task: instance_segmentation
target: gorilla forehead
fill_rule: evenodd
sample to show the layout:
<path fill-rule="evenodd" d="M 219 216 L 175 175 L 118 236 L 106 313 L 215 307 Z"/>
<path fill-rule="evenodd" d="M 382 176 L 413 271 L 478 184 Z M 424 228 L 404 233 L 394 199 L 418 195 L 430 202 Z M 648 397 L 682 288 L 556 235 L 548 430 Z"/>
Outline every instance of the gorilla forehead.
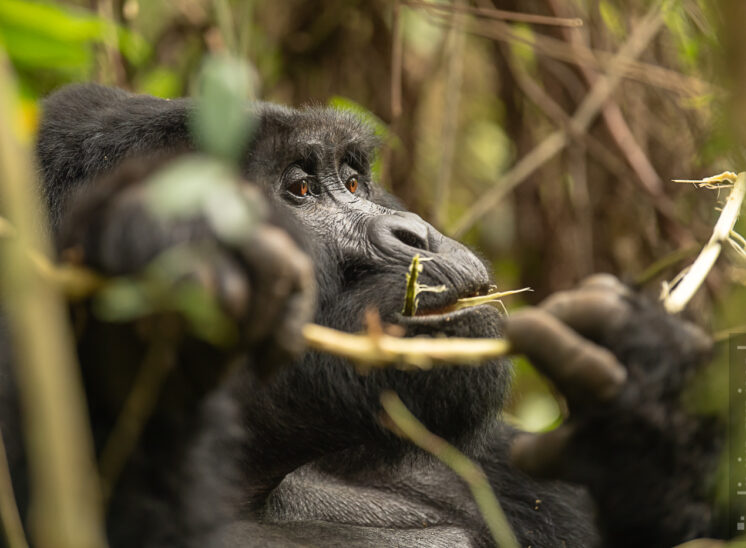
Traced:
<path fill-rule="evenodd" d="M 273 171 L 284 168 L 289 163 L 318 154 L 324 159 L 332 158 L 337 162 L 345 156 L 352 158 L 367 168 L 379 142 L 372 130 L 361 118 L 352 112 L 325 107 L 309 106 L 298 109 L 269 103 L 258 103 L 253 106 L 252 111 L 257 124 L 250 147 L 248 158 L 248 167 L 260 165 Z"/>

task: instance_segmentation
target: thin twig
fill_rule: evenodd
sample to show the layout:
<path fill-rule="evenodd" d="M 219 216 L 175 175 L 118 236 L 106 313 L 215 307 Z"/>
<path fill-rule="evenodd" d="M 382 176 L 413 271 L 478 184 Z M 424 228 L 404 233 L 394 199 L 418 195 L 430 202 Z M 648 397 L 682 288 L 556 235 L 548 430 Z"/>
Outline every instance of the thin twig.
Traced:
<path fill-rule="evenodd" d="M 101 288 L 104 283 L 103 278 L 89 269 L 68 264 L 56 265 L 44 254 L 34 249 L 22 248 L 23 252 L 34 267 L 36 274 L 55 287 L 70 299 L 75 300 L 87 297 Z M 0 215 L 0 240 L 17 238 L 17 232 L 11 223 Z"/>
<path fill-rule="evenodd" d="M 648 193 L 654 196 L 659 196 L 662 192 L 662 182 L 652 163 L 637 142 L 625 119 L 620 107 L 615 101 L 609 100 L 603 105 L 601 114 L 607 128 L 618 148 L 623 154 L 634 171 L 643 187 Z M 569 29 L 563 29 L 562 32 L 573 51 L 580 55 L 581 50 L 587 47 L 582 40 L 580 32 Z M 593 85 L 598 77 L 596 73 L 592 71 L 585 65 L 579 63 L 578 67 L 589 86 Z M 548 1 L 557 15 L 558 7 L 555 0 Z"/>
<path fill-rule="evenodd" d="M 506 356 L 510 351 L 510 343 L 504 339 L 438 338 L 401 338 L 388 335 L 384 333 L 372 335 L 351 334 L 315 324 L 306 324 L 303 328 L 303 338 L 309 348 L 343 357 L 362 365 L 364 370 L 370 367 L 385 367 L 392 365 L 407 369 L 415 368 L 428 369 L 439 363 L 447 364 L 454 363 L 473 366 L 477 366 L 485 360 Z"/>
<path fill-rule="evenodd" d="M 5 214 L 15 229 L 17 237 L 3 240 L 0 246 L 2 256 L 0 261 L 3 310 L 8 317 L 16 359 L 15 363 L 29 464 L 31 489 L 30 528 L 34 545 L 43 548 L 90 548 L 106 546 L 91 433 L 89 429 L 83 389 L 72 343 L 72 335 L 62 297 L 53 285 L 40 276 L 25 250 L 35 249 L 45 256 L 50 256 L 51 246 L 39 221 L 38 212 L 42 210 L 33 191 L 35 184 L 30 152 L 16 132 L 17 125 L 13 124 L 18 108 L 15 80 L 7 58 L 0 52 L 0 119 L 8 122 L 0 124 L 0 198 Z"/>
<path fill-rule="evenodd" d="M 429 431 L 407 408 L 401 400 L 394 392 L 386 391 L 381 394 L 381 403 L 386 415 L 383 422 L 398 434 L 402 435 L 441 461 L 466 482 L 481 514 L 497 546 L 501 548 L 518 548 L 518 543 L 496 496 L 481 466 L 471 460 L 455 447 L 442 438 Z M 390 421 L 391 425 L 386 424 Z"/>
<path fill-rule="evenodd" d="M 590 90 L 572 117 L 571 124 L 575 127 L 574 131 L 585 132 L 595 118 L 606 101 L 611 95 L 621 80 L 621 75 L 618 70 L 621 61 L 639 56 L 658 32 L 663 24 L 662 5 L 655 3 L 648 14 L 637 26 L 627 41 L 620 49 L 608 66 L 606 75 L 599 78 Z M 554 132 L 538 145 L 505 174 L 497 184 L 477 199 L 450 231 L 451 235 L 457 238 L 461 236 L 498 203 L 504 195 L 527 178 L 564 148 L 568 142 L 567 134 L 563 129 Z"/>
<path fill-rule="evenodd" d="M 148 419 L 152 414 L 157 402 L 163 384 L 169 373 L 173 368 L 175 362 L 172 341 L 160 338 L 152 342 L 140 367 L 113 429 L 101 453 L 99 464 L 104 501 L 108 500 L 128 460 L 135 448 Z"/>
<path fill-rule="evenodd" d="M 392 37 L 393 41 L 392 46 L 391 77 L 391 88 L 390 92 L 391 102 L 391 119 L 392 125 L 401 116 L 402 110 L 402 67 L 403 45 L 403 33 L 401 21 L 401 14 L 400 1 L 396 0 L 393 9 Z"/>
<path fill-rule="evenodd" d="M 504 56 L 511 72 L 521 90 L 543 113 L 550 120 L 560 128 L 562 128 L 577 141 L 588 149 L 595 159 L 620 180 L 626 180 L 631 174 L 628 167 L 610 150 L 601 142 L 585 132 L 577 132 L 571 124 L 571 117 L 516 61 L 510 52 L 506 51 Z"/>
<path fill-rule="evenodd" d="M 722 248 L 722 244 L 728 240 L 739 215 L 742 204 L 746 195 L 746 172 L 740 172 L 737 177 L 716 224 L 711 237 L 687 272 L 671 290 L 665 285 L 662 296 L 665 309 L 670 313 L 677 313 L 683 310 L 704 281 L 718 257 Z"/>
<path fill-rule="evenodd" d="M 456 3 L 449 7 L 453 8 L 452 23 L 450 30 L 450 47 L 446 51 L 448 58 L 446 69 L 445 105 L 441 129 L 441 148 L 440 165 L 437 173 L 432 210 L 432 223 L 438 227 L 442 226 L 450 199 L 450 188 L 458 129 L 459 107 L 463 75 L 465 40 L 466 36 L 463 30 L 464 18 L 463 11 L 459 9 L 465 7 L 462 0 L 456 0 Z"/>
<path fill-rule="evenodd" d="M 493 40 L 524 44 L 532 48 L 536 53 L 575 65 L 584 65 L 601 72 L 614 59 L 615 53 L 585 47 L 575 50 L 563 41 L 543 34 L 536 33 L 529 36 L 517 32 L 509 25 L 500 21 L 477 21 L 465 25 L 465 32 Z M 619 60 L 618 70 L 624 78 L 634 80 L 641 83 L 676 92 L 686 96 L 696 96 L 710 94 L 722 94 L 723 90 L 712 84 L 664 67 L 631 59 Z M 449 20 L 440 14 L 432 14 L 431 18 L 439 22 L 439 26 L 448 27 Z"/>
<path fill-rule="evenodd" d="M 634 279 L 634 285 L 638 287 L 645 285 L 665 270 L 686 259 L 697 254 L 699 247 L 690 247 L 682 249 L 677 249 L 657 260 L 650 265 Z"/>
<path fill-rule="evenodd" d="M 508 21 L 520 22 L 539 25 L 544 25 L 568 27 L 579 27 L 583 25 L 582 19 L 578 18 L 564 18 L 518 12 L 509 11 L 491 8 L 472 7 L 459 4 L 442 4 L 417 0 L 405 0 L 401 3 L 413 7 L 417 7 L 454 13 L 463 13 L 475 15 L 489 19 Z"/>

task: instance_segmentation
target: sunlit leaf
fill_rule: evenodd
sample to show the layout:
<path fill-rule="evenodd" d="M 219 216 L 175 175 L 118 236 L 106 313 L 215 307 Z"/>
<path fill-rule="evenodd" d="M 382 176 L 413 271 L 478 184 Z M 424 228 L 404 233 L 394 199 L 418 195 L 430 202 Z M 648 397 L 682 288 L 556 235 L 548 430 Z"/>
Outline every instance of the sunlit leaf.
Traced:
<path fill-rule="evenodd" d="M 139 82 L 138 90 L 142 93 L 164 98 L 172 98 L 181 95 L 182 84 L 180 75 L 174 71 L 164 67 L 157 67 L 146 73 Z"/>

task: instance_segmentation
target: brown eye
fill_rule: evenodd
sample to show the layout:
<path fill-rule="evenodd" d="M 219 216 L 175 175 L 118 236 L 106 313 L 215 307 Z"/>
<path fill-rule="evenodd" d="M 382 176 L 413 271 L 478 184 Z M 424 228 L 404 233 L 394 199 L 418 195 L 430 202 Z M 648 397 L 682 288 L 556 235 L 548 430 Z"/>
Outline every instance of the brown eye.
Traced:
<path fill-rule="evenodd" d="M 303 179 L 294 183 L 289 187 L 289 191 L 298 196 L 304 197 L 309 194 L 309 183 L 307 179 Z"/>
<path fill-rule="evenodd" d="M 358 181 L 357 177 L 353 176 L 347 180 L 346 185 L 347 189 L 352 193 L 355 193 L 358 188 Z"/>

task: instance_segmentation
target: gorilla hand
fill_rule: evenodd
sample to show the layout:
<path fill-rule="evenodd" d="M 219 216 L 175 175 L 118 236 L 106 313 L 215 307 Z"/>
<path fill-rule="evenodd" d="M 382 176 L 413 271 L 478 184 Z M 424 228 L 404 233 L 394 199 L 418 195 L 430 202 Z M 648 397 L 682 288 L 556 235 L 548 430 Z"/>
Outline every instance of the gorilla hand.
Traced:
<path fill-rule="evenodd" d="M 578 289 L 550 296 L 539 308 L 517 312 L 507 321 L 506 334 L 518 352 L 524 353 L 566 396 L 571 413 L 568 421 L 552 432 L 541 434 L 519 434 L 511 449 L 514 464 L 532 475 L 562 479 L 586 484 L 598 505 L 598 518 L 606 546 L 667 546 L 710 533 L 711 518 L 705 485 L 718 448 L 717 428 L 685 412 L 678 401 L 686 380 L 709 354 L 712 341 L 696 327 L 664 313 L 660 308 L 639 298 L 612 276 L 598 275 L 587 279 Z"/>
<path fill-rule="evenodd" d="M 302 325 L 313 318 L 315 300 L 315 284 L 312 263 L 290 231 L 276 223 L 273 212 L 258 189 L 246 183 L 235 195 L 237 200 L 247 200 L 254 209 L 268 212 L 262 221 L 256 222 L 244 236 L 224 237 L 206 217 L 202 209 L 176 219 L 163 219 L 148 206 L 144 182 L 165 163 L 159 158 L 123 164 L 108 178 L 96 182 L 75 198 L 63 222 L 61 249 L 75 251 L 70 255 L 107 276 L 136 275 L 155 260 L 176 249 L 187 249 L 186 260 L 166 282 L 174 287 L 184 281 L 195 282 L 217 301 L 223 311 L 237 323 L 241 346 L 253 355 L 252 366 L 260 376 L 298 354 L 303 350 Z"/>

